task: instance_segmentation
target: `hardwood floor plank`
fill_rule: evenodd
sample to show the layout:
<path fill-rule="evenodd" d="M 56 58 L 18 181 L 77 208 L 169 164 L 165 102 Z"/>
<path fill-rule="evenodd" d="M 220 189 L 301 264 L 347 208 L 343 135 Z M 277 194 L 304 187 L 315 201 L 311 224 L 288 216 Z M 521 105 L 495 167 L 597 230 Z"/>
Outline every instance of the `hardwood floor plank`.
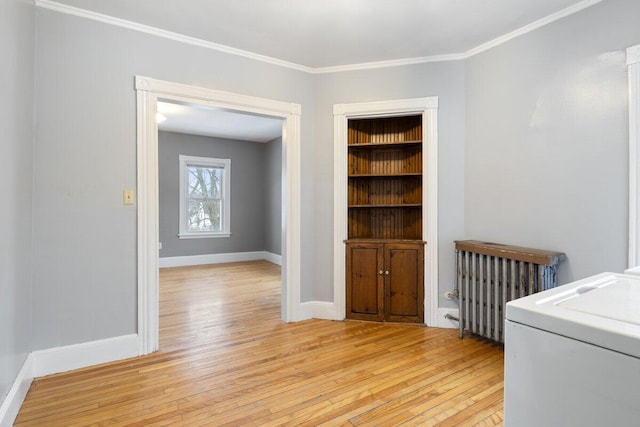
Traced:
<path fill-rule="evenodd" d="M 426 328 L 420 326 L 351 321 L 338 322 L 313 319 L 289 324 L 280 322 L 280 267 L 265 261 L 163 269 L 160 273 L 160 350 L 154 354 L 35 379 L 16 420 L 16 426 L 224 426 L 394 426 L 398 425 L 485 426 L 502 425 L 503 353 L 497 346 L 472 338 L 458 339 L 456 330 Z"/>

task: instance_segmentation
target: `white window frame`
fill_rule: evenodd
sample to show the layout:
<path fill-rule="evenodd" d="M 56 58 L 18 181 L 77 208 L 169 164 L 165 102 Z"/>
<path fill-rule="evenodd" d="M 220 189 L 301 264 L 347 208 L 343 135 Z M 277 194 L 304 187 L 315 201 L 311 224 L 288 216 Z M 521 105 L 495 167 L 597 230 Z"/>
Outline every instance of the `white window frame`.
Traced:
<path fill-rule="evenodd" d="M 179 155 L 179 161 L 180 165 L 179 172 L 180 187 L 179 196 L 179 232 L 178 237 L 182 239 L 231 237 L 230 220 L 230 195 L 231 159 L 226 159 L 183 155 Z M 223 168 L 223 193 L 222 230 L 218 232 L 200 232 L 188 231 L 186 210 L 187 206 L 187 166 L 214 167 Z"/>

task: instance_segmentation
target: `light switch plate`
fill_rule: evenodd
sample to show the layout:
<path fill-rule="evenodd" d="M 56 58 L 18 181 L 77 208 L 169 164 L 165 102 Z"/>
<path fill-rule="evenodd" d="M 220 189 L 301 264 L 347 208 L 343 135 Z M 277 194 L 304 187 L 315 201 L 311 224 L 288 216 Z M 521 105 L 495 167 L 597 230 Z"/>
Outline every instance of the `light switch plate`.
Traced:
<path fill-rule="evenodd" d="M 129 189 L 125 189 L 124 191 L 123 189 L 123 204 L 126 205 L 134 205 L 135 203 L 135 194 L 134 190 Z"/>

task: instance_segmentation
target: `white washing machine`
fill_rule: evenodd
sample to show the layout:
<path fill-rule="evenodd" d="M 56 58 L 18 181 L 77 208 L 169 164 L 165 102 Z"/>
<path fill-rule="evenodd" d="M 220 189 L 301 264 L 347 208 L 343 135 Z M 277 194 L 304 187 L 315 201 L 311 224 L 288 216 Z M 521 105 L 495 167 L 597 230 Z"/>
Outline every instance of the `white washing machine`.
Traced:
<path fill-rule="evenodd" d="M 640 266 L 635 266 L 637 267 L 630 268 L 626 270 L 625 269 L 625 274 L 638 275 L 640 276 Z"/>
<path fill-rule="evenodd" d="M 505 392 L 504 411 L 506 427 L 636 427 L 640 426 L 640 276 L 604 273 L 589 278 L 509 302 L 506 309 L 505 346 Z"/>

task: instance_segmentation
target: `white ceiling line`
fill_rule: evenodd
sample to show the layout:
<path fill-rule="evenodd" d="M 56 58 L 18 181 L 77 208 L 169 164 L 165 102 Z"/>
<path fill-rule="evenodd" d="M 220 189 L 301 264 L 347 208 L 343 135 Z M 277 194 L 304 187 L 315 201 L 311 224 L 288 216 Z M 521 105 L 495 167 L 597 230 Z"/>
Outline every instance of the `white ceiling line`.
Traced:
<path fill-rule="evenodd" d="M 312 68 L 298 64 L 259 54 L 239 49 L 197 38 L 126 20 L 76 7 L 63 4 L 50 0 L 34 0 L 35 5 L 39 7 L 104 23 L 176 41 L 192 45 L 248 58 L 267 63 L 309 73 L 313 72 Z"/>
<path fill-rule="evenodd" d="M 586 0 L 547 16 L 504 35 L 462 53 L 440 55 L 363 63 L 337 66 L 319 67 L 314 68 L 243 50 L 142 24 L 79 8 L 62 4 L 52 0 L 34 0 L 35 6 L 104 23 L 184 43 L 243 57 L 287 68 L 314 74 L 332 73 L 381 68 L 436 62 L 459 60 L 466 59 L 516 38 L 548 24 L 578 12 L 584 9 L 601 2 L 603 0 Z"/>
<path fill-rule="evenodd" d="M 466 59 L 465 54 L 449 54 L 445 55 L 436 55 L 432 56 L 408 58 L 402 59 L 364 63 L 339 66 L 318 67 L 312 69 L 312 73 L 316 74 L 331 73 L 382 68 L 418 64 L 434 62 L 452 61 Z"/>
<path fill-rule="evenodd" d="M 601 2 L 603 0 L 583 0 L 583 1 L 540 19 L 511 32 L 490 41 L 465 52 L 464 57 L 468 58 L 492 48 L 551 23 L 580 11 L 591 6 Z"/>

